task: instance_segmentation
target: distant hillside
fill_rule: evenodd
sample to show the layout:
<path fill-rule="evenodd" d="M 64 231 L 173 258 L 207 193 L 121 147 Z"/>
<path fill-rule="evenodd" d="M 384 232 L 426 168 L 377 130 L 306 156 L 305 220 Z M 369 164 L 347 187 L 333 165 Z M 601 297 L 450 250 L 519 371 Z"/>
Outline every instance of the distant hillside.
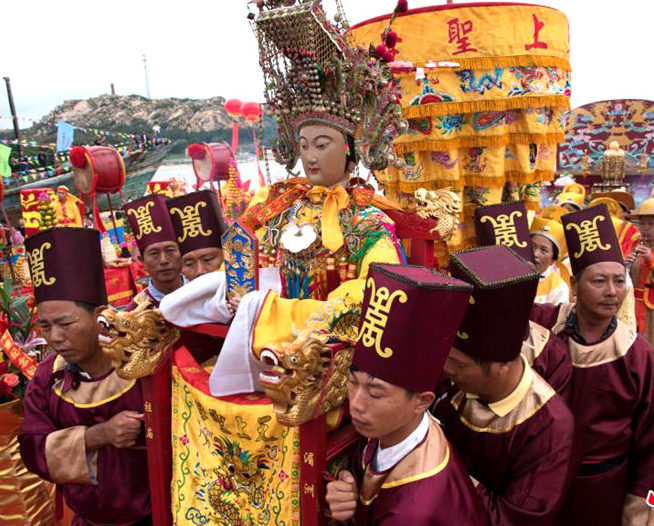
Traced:
<path fill-rule="evenodd" d="M 30 128 L 23 130 L 21 134 L 25 139 L 40 142 L 50 142 L 55 140 L 57 129 L 46 124 L 63 120 L 80 127 L 127 133 L 145 133 L 152 136 L 152 127 L 156 124 L 160 125 L 162 135 L 176 141 L 175 151 L 183 151 L 189 143 L 203 141 L 231 141 L 232 121 L 225 111 L 223 106 L 225 99 L 221 97 L 200 100 L 171 98 L 152 100 L 137 95 L 123 96 L 102 95 L 98 97 L 81 100 L 69 100 L 57 107 Z M 241 124 L 240 142 L 244 149 L 251 149 L 252 141 L 252 126 Z M 94 136 L 77 131 L 75 144 L 92 143 Z M 274 125 L 266 119 L 264 123 L 264 136 L 266 144 L 274 131 Z M 4 131 L 1 135 L 6 138 L 13 138 L 13 131 Z"/>

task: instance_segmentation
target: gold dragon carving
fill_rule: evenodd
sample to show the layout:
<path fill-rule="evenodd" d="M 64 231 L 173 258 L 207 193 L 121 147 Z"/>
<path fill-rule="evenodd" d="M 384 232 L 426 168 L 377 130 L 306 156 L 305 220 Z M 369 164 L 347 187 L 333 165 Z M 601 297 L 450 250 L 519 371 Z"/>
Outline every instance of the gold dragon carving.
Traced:
<path fill-rule="evenodd" d="M 437 224 L 432 231 L 436 231 L 442 240 L 450 240 L 459 226 L 462 209 L 461 197 L 452 191 L 446 190 L 437 190 L 429 191 L 421 187 L 415 191 L 414 196 L 417 202 L 416 213 L 423 219 L 431 219 L 436 220 Z"/>
<path fill-rule="evenodd" d="M 353 347 L 327 343 L 328 335 L 306 330 L 298 334 L 295 340 L 268 347 L 261 352 L 259 359 L 265 369 L 260 376 L 262 386 L 266 394 L 272 401 L 277 420 L 284 425 L 297 426 L 339 407 L 346 398 L 348 377 L 353 355 Z"/>
<path fill-rule="evenodd" d="M 111 361 L 117 373 L 121 378 L 134 379 L 152 375 L 179 336 L 179 331 L 166 323 L 158 309 L 154 308 L 149 301 L 143 301 L 134 311 L 118 311 L 108 308 L 102 311 L 98 319 L 101 329 L 99 337 L 100 345 L 104 353 Z"/>

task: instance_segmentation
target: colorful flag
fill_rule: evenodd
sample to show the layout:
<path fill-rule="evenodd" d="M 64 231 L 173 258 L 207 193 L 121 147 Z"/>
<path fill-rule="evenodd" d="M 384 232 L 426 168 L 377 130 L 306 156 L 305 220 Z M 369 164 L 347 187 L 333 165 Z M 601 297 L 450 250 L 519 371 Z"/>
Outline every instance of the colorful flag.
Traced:
<path fill-rule="evenodd" d="M 0 177 L 5 178 L 11 177 L 11 169 L 9 165 L 9 158 L 12 150 L 10 147 L 0 144 Z"/>
<path fill-rule="evenodd" d="M 73 142 L 74 138 L 74 134 L 75 128 L 74 126 L 64 121 L 58 121 L 57 125 L 58 129 L 57 135 L 56 150 L 57 152 L 68 151 Z"/>

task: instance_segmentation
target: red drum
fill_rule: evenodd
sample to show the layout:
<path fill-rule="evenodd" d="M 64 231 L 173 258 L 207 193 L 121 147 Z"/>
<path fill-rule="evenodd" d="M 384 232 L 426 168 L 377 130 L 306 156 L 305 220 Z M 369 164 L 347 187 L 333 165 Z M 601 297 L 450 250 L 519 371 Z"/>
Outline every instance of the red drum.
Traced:
<path fill-rule="evenodd" d="M 234 155 L 230 147 L 227 143 L 197 143 L 189 146 L 188 151 L 189 155 L 192 159 L 193 166 L 196 177 L 199 183 L 203 183 L 212 180 L 217 181 L 229 179 L 229 167 L 234 161 Z"/>
<path fill-rule="evenodd" d="M 77 146 L 70 149 L 70 160 L 73 167 L 73 177 L 75 186 L 81 194 L 88 195 L 96 193 L 105 194 L 117 193 L 122 187 L 125 181 L 126 173 L 122 157 L 115 148 L 107 146 Z"/>

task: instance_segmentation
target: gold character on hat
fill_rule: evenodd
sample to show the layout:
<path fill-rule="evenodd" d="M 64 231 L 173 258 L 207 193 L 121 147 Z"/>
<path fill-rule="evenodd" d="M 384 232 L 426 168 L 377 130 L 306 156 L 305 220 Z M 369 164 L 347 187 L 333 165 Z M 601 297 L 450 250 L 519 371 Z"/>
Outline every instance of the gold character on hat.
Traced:
<path fill-rule="evenodd" d="M 212 234 L 212 230 L 205 231 L 202 224 L 199 209 L 207 206 L 207 202 L 201 201 L 193 205 L 186 205 L 183 209 L 177 208 L 171 208 L 170 211 L 171 214 L 179 215 L 182 224 L 183 234 L 181 237 L 177 236 L 177 241 L 180 243 L 184 242 L 187 238 L 194 238 L 200 236 L 207 237 Z"/>
<path fill-rule="evenodd" d="M 136 219 L 139 230 L 135 235 L 137 239 L 141 239 L 144 235 L 148 235 L 152 233 L 157 233 L 161 232 L 162 228 L 161 226 L 155 226 L 151 215 L 149 211 L 154 205 L 154 202 L 151 201 L 143 205 L 136 208 L 128 209 L 126 213 L 133 215 Z"/>
<path fill-rule="evenodd" d="M 374 345 L 376 352 L 383 358 L 389 358 L 394 353 L 388 346 L 382 350 L 381 345 L 381 341 L 388 319 L 389 314 L 394 300 L 398 299 L 400 303 L 406 303 L 408 296 L 404 291 L 396 290 L 391 294 L 387 287 L 376 288 L 376 284 L 372 278 L 368 278 L 366 287 L 371 289 L 370 301 L 364 316 L 364 320 L 357 341 L 361 341 L 365 347 L 371 347 Z"/>
<path fill-rule="evenodd" d="M 578 224 L 574 223 L 570 223 L 566 225 L 566 229 L 569 230 L 574 228 L 578 234 L 580 243 L 580 250 L 574 253 L 574 257 L 577 258 L 581 257 L 586 252 L 593 252 L 598 249 L 601 250 L 609 250 L 611 247 L 610 243 L 602 244 L 599 232 L 597 228 L 598 221 L 604 221 L 604 216 L 596 216 L 591 220 L 589 219 L 585 220 Z"/>
<path fill-rule="evenodd" d="M 49 286 L 53 285 L 56 282 L 56 278 L 46 278 L 45 271 L 44 254 L 44 250 L 52 248 L 52 244 L 49 242 L 45 242 L 39 247 L 27 253 L 33 283 L 34 287 Z"/>
<path fill-rule="evenodd" d="M 519 211 L 515 211 L 510 214 L 501 214 L 496 217 L 490 216 L 483 216 L 480 221 L 484 223 L 488 221 L 492 224 L 496 238 L 496 243 L 507 247 L 516 246 L 524 249 L 527 245 L 526 241 L 520 242 L 517 236 L 517 231 L 515 223 L 515 218 L 524 215 Z"/>

